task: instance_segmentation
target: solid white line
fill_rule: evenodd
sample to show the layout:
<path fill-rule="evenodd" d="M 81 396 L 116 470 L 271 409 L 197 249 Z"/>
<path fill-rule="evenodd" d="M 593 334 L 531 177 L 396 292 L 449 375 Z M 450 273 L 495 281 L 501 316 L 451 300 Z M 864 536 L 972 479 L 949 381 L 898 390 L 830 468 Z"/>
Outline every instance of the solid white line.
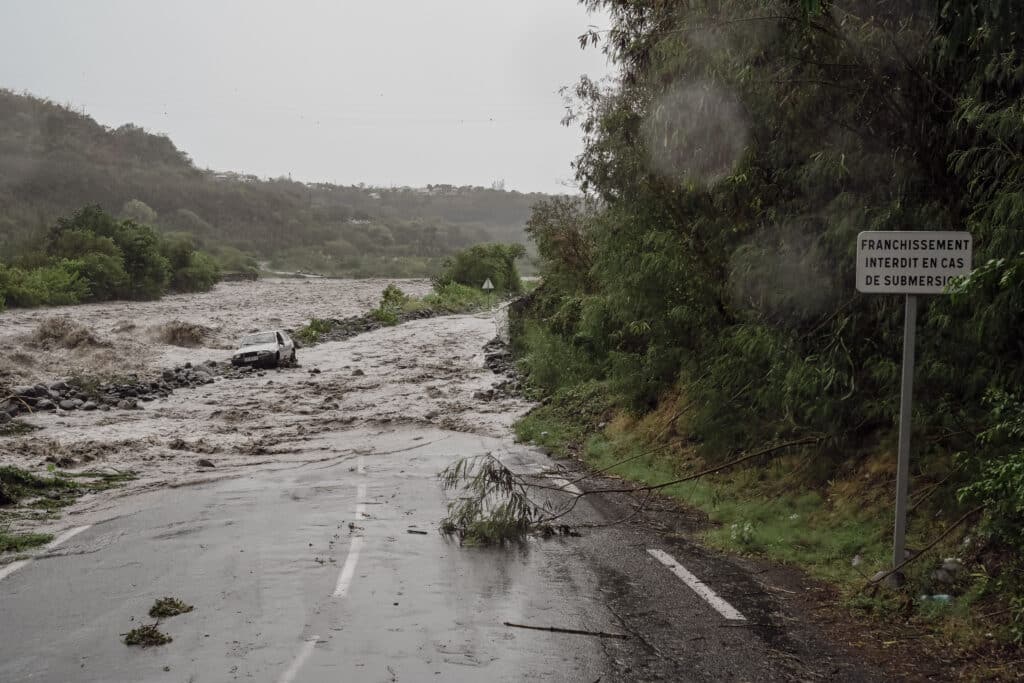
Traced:
<path fill-rule="evenodd" d="M 363 536 L 352 536 L 347 557 L 340 573 L 333 596 L 340 598 L 345 597 L 352 582 L 363 542 Z M 360 521 L 364 518 L 365 510 L 365 501 L 367 494 L 367 488 L 364 483 L 357 486 L 357 503 L 355 509 L 356 522 Z"/>
<path fill-rule="evenodd" d="M 55 538 L 49 543 L 43 547 L 43 552 L 52 550 L 68 540 L 91 527 L 91 525 L 86 525 L 67 530 Z M 4 579 L 29 563 L 32 559 L 27 559 L 13 562 L 0 569 L 0 580 Z"/>
<path fill-rule="evenodd" d="M 648 553 L 668 568 L 679 578 L 725 618 L 729 620 L 746 620 L 744 616 L 726 601 L 720 597 L 710 588 L 684 567 L 669 554 L 659 549 L 648 549 Z"/>
<path fill-rule="evenodd" d="M 582 495 L 582 491 L 575 485 L 563 478 L 550 478 L 551 481 L 562 490 L 575 495 Z"/>
<path fill-rule="evenodd" d="M 296 678 L 304 663 L 312 654 L 315 647 L 319 640 L 319 636 L 313 635 L 307 639 L 287 670 L 282 675 L 278 680 L 281 683 L 292 683 Z"/>
<path fill-rule="evenodd" d="M 333 597 L 341 598 L 345 597 L 353 579 L 357 562 L 358 562 L 361 547 L 363 543 L 363 537 L 359 536 L 354 536 L 351 540 L 348 555 L 342 569 L 337 582 Z"/>
<path fill-rule="evenodd" d="M 51 550 L 77 535 L 83 532 L 91 527 L 91 524 L 70 529 L 59 535 L 44 548 L 47 550 Z"/>
<path fill-rule="evenodd" d="M 9 564 L 0 569 L 0 580 L 2 580 L 11 574 L 12 574 L 29 563 L 29 560 L 19 560 L 21 561 L 16 561 Z"/>

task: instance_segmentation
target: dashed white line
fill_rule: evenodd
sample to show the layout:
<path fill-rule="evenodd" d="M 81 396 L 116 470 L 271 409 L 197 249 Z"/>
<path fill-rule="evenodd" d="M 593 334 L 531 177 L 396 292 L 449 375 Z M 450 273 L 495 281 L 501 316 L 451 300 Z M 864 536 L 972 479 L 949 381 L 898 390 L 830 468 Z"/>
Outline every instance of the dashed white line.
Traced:
<path fill-rule="evenodd" d="M 306 640 L 299 652 L 288 668 L 278 680 L 281 683 L 292 683 L 296 678 L 304 663 L 312 654 L 315 647 L 319 640 L 319 636 L 313 635 Z"/>
<path fill-rule="evenodd" d="M 707 602 L 727 620 L 746 621 L 745 617 L 731 605 L 715 593 L 712 589 L 702 582 L 669 554 L 659 549 L 648 549 L 648 553 L 668 568 L 679 578 L 703 599 Z"/>
<path fill-rule="evenodd" d="M 49 543 L 43 547 L 43 551 L 47 551 L 52 550 L 73 537 L 90 528 L 92 525 L 86 525 L 67 530 L 56 537 Z M 0 568 L 0 581 L 17 571 L 31 562 L 31 558 L 10 563 L 2 568 Z"/>
<path fill-rule="evenodd" d="M 361 474 L 366 474 L 365 459 L 363 455 L 358 455 L 357 460 L 357 472 Z"/>

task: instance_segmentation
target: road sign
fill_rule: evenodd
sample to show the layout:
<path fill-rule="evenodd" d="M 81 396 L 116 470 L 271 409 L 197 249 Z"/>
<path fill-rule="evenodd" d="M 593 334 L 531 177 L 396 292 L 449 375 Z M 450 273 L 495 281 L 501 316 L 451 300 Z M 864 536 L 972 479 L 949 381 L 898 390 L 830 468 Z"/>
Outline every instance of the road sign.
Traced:
<path fill-rule="evenodd" d="M 971 268 L 972 250 L 972 237 L 967 232 L 922 231 L 868 231 L 859 233 L 857 240 L 856 289 L 863 293 L 941 294 L 952 278 L 968 274 Z"/>
<path fill-rule="evenodd" d="M 895 520 L 894 524 L 893 565 L 894 570 L 905 561 L 905 540 L 908 493 L 917 303 L 917 294 L 942 294 L 952 278 L 969 274 L 972 262 L 972 239 L 970 233 L 945 231 L 864 231 L 857 238 L 856 289 L 862 293 L 904 294 L 906 298 L 902 363 Z M 898 582 L 898 574 L 892 577 Z"/>
<path fill-rule="evenodd" d="M 482 289 L 486 291 L 494 290 L 494 286 L 490 279 L 491 278 L 487 278 L 483 284 Z"/>

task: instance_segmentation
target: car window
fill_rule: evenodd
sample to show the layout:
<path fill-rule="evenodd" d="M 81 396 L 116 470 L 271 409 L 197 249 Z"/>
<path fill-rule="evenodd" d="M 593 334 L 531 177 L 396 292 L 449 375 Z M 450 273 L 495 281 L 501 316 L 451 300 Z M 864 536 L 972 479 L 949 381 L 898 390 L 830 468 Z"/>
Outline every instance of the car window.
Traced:
<path fill-rule="evenodd" d="M 282 337 L 281 333 L 277 332 L 276 335 L 277 339 L 277 343 L 281 345 L 284 345 L 285 343 Z"/>
<path fill-rule="evenodd" d="M 260 333 L 248 335 L 241 340 L 241 346 L 275 343 L 275 335 L 271 332 L 263 332 L 265 333 Z"/>

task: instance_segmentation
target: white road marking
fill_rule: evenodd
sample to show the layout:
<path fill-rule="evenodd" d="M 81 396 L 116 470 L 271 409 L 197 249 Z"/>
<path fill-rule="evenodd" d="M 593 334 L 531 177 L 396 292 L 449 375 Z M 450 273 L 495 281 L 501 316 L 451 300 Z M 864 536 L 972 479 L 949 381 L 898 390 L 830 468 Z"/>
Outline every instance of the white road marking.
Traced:
<path fill-rule="evenodd" d="M 363 455 L 359 455 L 357 458 L 357 472 L 361 474 L 365 474 L 366 470 L 365 464 L 365 460 Z"/>
<path fill-rule="evenodd" d="M 281 683 L 292 683 L 296 678 L 304 663 L 312 654 L 315 647 L 319 640 L 319 636 L 313 635 L 306 640 L 299 652 L 288 668 L 278 680 Z"/>
<path fill-rule="evenodd" d="M 715 593 L 712 589 L 702 582 L 669 554 L 659 549 L 648 549 L 648 553 L 668 568 L 679 578 L 726 619 L 731 620 L 747 620 L 744 616 L 731 605 Z"/>
<path fill-rule="evenodd" d="M 363 541 L 362 536 L 354 536 L 351 541 L 349 549 L 348 555 L 340 573 L 333 596 L 340 598 L 345 597 L 352 581 Z"/>
<path fill-rule="evenodd" d="M 86 525 L 67 530 L 56 537 L 49 543 L 43 547 L 43 551 L 48 551 L 53 549 L 75 536 L 91 527 L 91 525 Z M 2 568 L 0 568 L 0 581 L 31 562 L 31 558 L 10 563 Z"/>
<path fill-rule="evenodd" d="M 2 580 L 11 574 L 12 574 L 29 563 L 29 560 L 19 560 L 21 561 L 16 561 L 9 564 L 0 569 L 0 580 Z"/>
<path fill-rule="evenodd" d="M 366 492 L 367 490 L 366 485 L 360 484 L 357 489 L 357 497 L 356 514 L 357 520 L 364 518 L 365 510 Z"/>
<path fill-rule="evenodd" d="M 352 536 L 347 557 L 339 575 L 333 597 L 341 598 L 345 597 L 352 582 L 362 546 L 364 541 L 362 536 Z M 365 514 L 365 501 L 367 493 L 367 488 L 365 484 L 360 484 L 357 488 L 357 503 L 355 508 L 356 522 L 361 521 Z"/>
<path fill-rule="evenodd" d="M 576 495 L 582 495 L 582 491 L 574 484 L 563 478 L 557 478 L 549 478 L 556 486 L 569 493 Z"/>

